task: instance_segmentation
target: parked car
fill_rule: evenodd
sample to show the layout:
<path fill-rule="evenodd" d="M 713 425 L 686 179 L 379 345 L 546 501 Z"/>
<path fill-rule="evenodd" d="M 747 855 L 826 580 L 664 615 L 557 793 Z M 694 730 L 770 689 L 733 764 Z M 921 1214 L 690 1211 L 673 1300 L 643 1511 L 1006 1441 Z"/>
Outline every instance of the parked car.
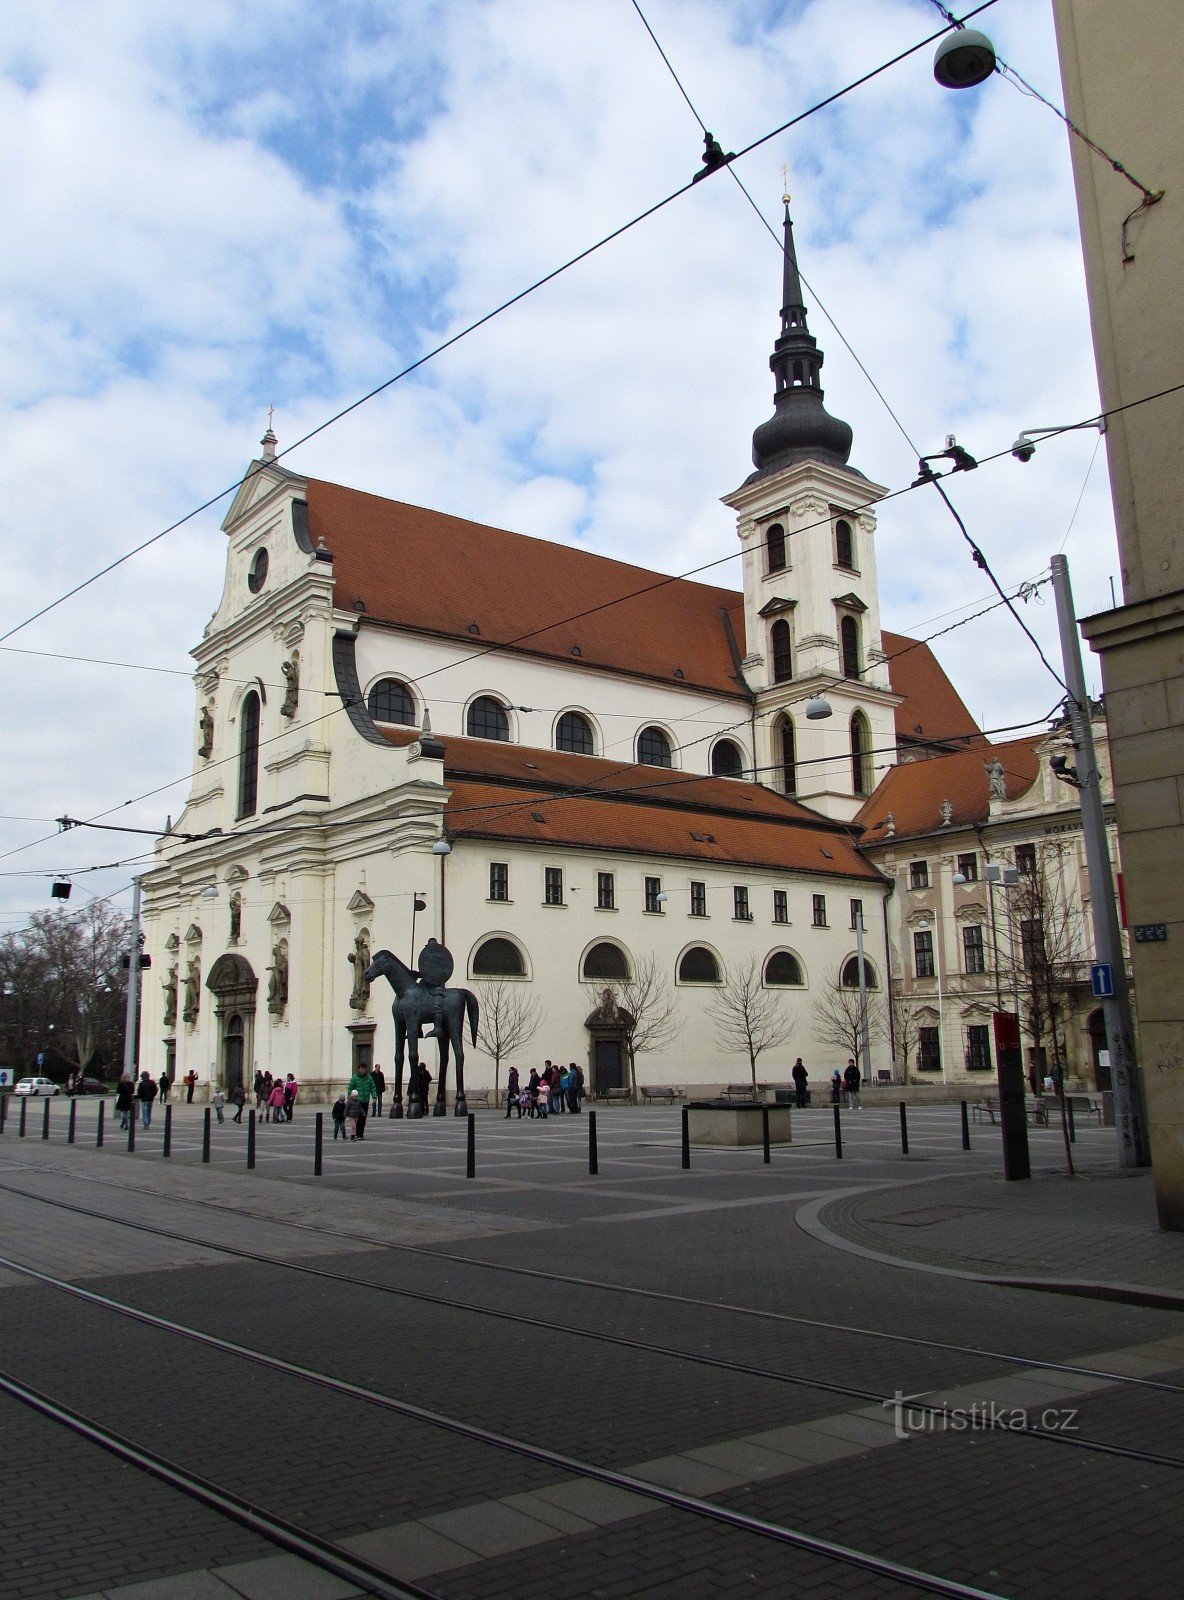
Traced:
<path fill-rule="evenodd" d="M 75 1080 L 74 1086 L 69 1093 L 76 1095 L 106 1094 L 111 1086 L 103 1080 L 88 1076 L 84 1076 Z"/>
<path fill-rule="evenodd" d="M 19 1095 L 38 1096 L 58 1096 L 61 1092 L 60 1085 L 45 1077 L 25 1077 L 15 1084 L 15 1093 Z"/>

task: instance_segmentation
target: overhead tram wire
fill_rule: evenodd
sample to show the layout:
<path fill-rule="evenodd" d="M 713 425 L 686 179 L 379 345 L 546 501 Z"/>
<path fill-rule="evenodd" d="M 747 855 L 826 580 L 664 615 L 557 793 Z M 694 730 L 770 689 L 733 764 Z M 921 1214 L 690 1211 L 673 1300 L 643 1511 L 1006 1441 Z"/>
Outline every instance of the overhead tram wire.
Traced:
<path fill-rule="evenodd" d="M 278 462 L 499 316 L 698 186 L 697 180 L 693 178 L 477 318 L 397 372 L 299 437 L 273 457 Z M 237 480 L 211 496 L 190 511 L 0 634 L 1 644 L 239 489 L 243 480 Z M 728 157 L 728 163 L 736 161 L 833 104 L 933 43 L 949 30 L 943 27 L 838 89 Z M 992 7 L 998 0 L 985 0 L 966 15 L 968 19 Z"/>

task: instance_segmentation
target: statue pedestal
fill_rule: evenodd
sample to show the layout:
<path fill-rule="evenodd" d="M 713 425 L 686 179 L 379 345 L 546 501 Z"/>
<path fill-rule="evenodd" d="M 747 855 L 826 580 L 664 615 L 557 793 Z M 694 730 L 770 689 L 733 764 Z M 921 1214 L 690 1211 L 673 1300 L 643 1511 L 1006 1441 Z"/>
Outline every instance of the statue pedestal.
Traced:
<path fill-rule="evenodd" d="M 699 1145 L 736 1146 L 760 1145 L 763 1141 L 763 1113 L 768 1113 L 770 1144 L 787 1144 L 792 1142 L 790 1110 L 789 1106 L 769 1106 L 721 1101 L 689 1102 L 687 1109 L 690 1143 Z"/>

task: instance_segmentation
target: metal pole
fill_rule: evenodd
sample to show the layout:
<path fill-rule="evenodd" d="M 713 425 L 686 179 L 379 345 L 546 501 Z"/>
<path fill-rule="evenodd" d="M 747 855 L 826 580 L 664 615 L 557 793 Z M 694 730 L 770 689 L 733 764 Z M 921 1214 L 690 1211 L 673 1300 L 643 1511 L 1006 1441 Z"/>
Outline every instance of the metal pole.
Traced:
<path fill-rule="evenodd" d="M 1052 556 L 1051 569 L 1069 697 L 1068 711 L 1076 749 L 1084 841 L 1090 881 L 1095 948 L 1098 961 L 1110 965 L 1114 994 L 1102 999 L 1114 1092 L 1115 1123 L 1119 1146 L 1119 1164 L 1123 1167 L 1145 1167 L 1151 1163 L 1140 1075 L 1135 1053 L 1129 988 L 1119 926 L 1101 790 L 1067 560 L 1061 555 Z"/>
<path fill-rule="evenodd" d="M 843 1160 L 841 1126 L 841 1109 L 837 1102 L 833 1107 L 835 1149 L 836 1159 Z"/>
<path fill-rule="evenodd" d="M 248 1118 L 247 1143 L 247 1164 L 248 1170 L 254 1170 L 256 1163 L 256 1113 L 254 1107 L 249 1111 Z"/>
<path fill-rule="evenodd" d="M 902 1154 L 908 1156 L 909 1150 L 907 1122 L 907 1111 L 906 1102 L 900 1101 L 899 1107 Z"/>
<path fill-rule="evenodd" d="M 203 1164 L 208 1164 L 210 1160 L 211 1116 L 211 1110 L 208 1105 L 204 1110 L 203 1127 L 202 1154 L 201 1159 Z"/>
<path fill-rule="evenodd" d="M 9 1093 L 0 1093 L 0 1133 L 4 1133 L 7 1117 L 7 1109 L 9 1098 Z"/>
<path fill-rule="evenodd" d="M 684 1170 L 689 1170 L 691 1165 L 690 1156 L 689 1121 L 689 1110 L 684 1106 L 681 1113 L 681 1165 Z"/>
<path fill-rule="evenodd" d="M 42 1129 L 41 1137 L 43 1141 L 48 1141 L 49 1137 L 50 1119 L 50 1099 L 46 1098 L 43 1110 Z"/>
<path fill-rule="evenodd" d="M 20 1104 L 19 1133 L 19 1137 L 24 1138 L 26 1134 L 27 1106 L 27 1097 L 22 1097 Z"/>
<path fill-rule="evenodd" d="M 967 1101 L 963 1100 L 960 1107 L 961 1113 L 961 1133 L 962 1147 L 963 1151 L 969 1151 L 971 1147 Z"/>
<path fill-rule="evenodd" d="M 70 1145 L 75 1143 L 77 1099 L 71 1099 L 68 1126 L 67 1141 Z"/>
<path fill-rule="evenodd" d="M 467 1116 L 467 1142 L 466 1177 L 470 1179 L 475 1178 L 476 1173 L 475 1154 L 475 1114 L 470 1112 Z"/>
<path fill-rule="evenodd" d="M 139 1107 L 139 1103 L 134 1100 L 129 1116 L 127 1147 L 129 1152 L 134 1152 L 135 1147 L 136 1120 Z"/>
<path fill-rule="evenodd" d="M 762 1108 L 762 1130 L 763 1160 L 764 1164 L 770 1164 L 771 1158 L 770 1143 L 769 1110 L 766 1104 Z"/>
<path fill-rule="evenodd" d="M 98 1113 L 96 1133 L 96 1148 L 102 1148 L 104 1140 L 105 1101 L 100 1101 L 98 1109 Z"/>
<path fill-rule="evenodd" d="M 1076 1138 L 1074 1112 L 1071 1098 L 1064 1094 L 1062 1083 L 1062 1091 L 1063 1105 L 1067 1115 L 1068 1137 L 1070 1143 L 1076 1143 Z"/>
<path fill-rule="evenodd" d="M 314 1122 L 314 1176 L 321 1176 L 323 1171 L 323 1112 L 316 1112 Z"/>
<path fill-rule="evenodd" d="M 860 1033 L 863 1079 L 867 1084 L 871 1081 L 870 1058 L 870 1042 L 866 977 L 863 941 L 863 923 L 862 908 L 855 914 L 858 971 L 859 979 Z"/>
<path fill-rule="evenodd" d="M 131 917 L 131 938 L 130 942 L 123 1061 L 123 1071 L 136 1081 L 136 1025 L 139 1005 L 140 947 L 141 936 L 140 915 L 141 886 L 139 878 L 133 878 L 133 897 Z"/>
<path fill-rule="evenodd" d="M 171 1157 L 172 1109 L 171 1104 L 166 1104 L 164 1108 L 164 1129 L 162 1155 L 166 1158 Z"/>
<path fill-rule="evenodd" d="M 589 1163 L 589 1175 L 598 1175 L 598 1154 L 596 1124 L 596 1111 L 589 1111 L 588 1132 L 589 1145 L 588 1149 Z"/>

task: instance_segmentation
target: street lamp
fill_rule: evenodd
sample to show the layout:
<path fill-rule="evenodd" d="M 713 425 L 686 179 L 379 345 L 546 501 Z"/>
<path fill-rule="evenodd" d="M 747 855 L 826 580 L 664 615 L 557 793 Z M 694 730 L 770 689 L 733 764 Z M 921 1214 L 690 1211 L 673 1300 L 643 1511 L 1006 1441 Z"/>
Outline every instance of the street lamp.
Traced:
<path fill-rule="evenodd" d="M 446 944 L 445 933 L 445 870 L 447 857 L 452 853 L 452 847 L 448 840 L 442 837 L 433 844 L 431 854 L 439 860 L 439 898 L 438 937 L 441 945 Z"/>

